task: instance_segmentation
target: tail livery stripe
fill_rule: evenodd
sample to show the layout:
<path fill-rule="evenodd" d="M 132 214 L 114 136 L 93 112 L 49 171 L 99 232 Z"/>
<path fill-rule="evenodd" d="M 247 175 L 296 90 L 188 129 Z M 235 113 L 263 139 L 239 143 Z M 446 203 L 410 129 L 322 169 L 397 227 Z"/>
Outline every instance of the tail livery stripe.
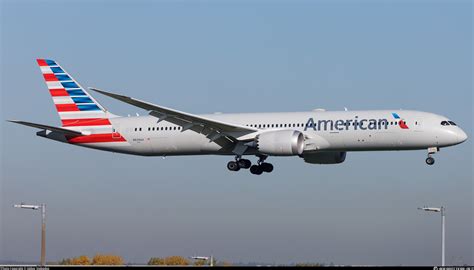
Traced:
<path fill-rule="evenodd" d="M 118 133 L 106 133 L 102 134 L 94 134 L 86 136 L 81 136 L 70 138 L 68 138 L 68 142 L 72 144 L 94 143 L 118 142 L 126 142 L 125 138 L 121 135 Z"/>
<path fill-rule="evenodd" d="M 88 131 L 92 131 L 92 135 L 76 136 L 66 136 L 67 141 L 72 144 L 106 143 L 119 142 L 126 142 L 126 139 L 119 133 L 115 131 L 109 118 L 109 114 L 105 110 L 91 95 L 58 64 L 55 61 L 46 59 L 37 59 L 37 61 L 56 108 L 61 120 L 63 127 L 75 127 L 75 131 L 84 128 Z"/>
<path fill-rule="evenodd" d="M 61 120 L 70 119 L 85 119 L 98 118 L 96 119 L 108 118 L 100 111 L 75 111 L 71 112 L 58 112 L 60 116 Z"/>
<path fill-rule="evenodd" d="M 87 118 L 83 119 L 66 119 L 62 120 L 63 127 L 80 126 L 96 126 L 107 125 L 111 125 L 111 122 L 106 118 Z"/>
<path fill-rule="evenodd" d="M 48 74 L 43 74 L 45 80 L 48 81 L 58 81 L 58 80 L 55 75 L 51 73 L 46 73 Z"/>
<path fill-rule="evenodd" d="M 37 59 L 37 61 L 54 102 L 61 119 L 63 118 L 61 112 L 96 112 L 102 115 L 98 118 L 106 118 L 107 114 L 101 105 L 96 101 L 61 67 L 53 60 L 45 59 Z M 79 114 L 74 118 L 79 119 L 84 117 L 84 115 Z"/>
<path fill-rule="evenodd" d="M 52 97 L 61 96 L 69 96 L 68 92 L 63 88 L 60 88 L 56 89 L 50 89 L 50 93 Z"/>
<path fill-rule="evenodd" d="M 58 112 L 64 112 L 75 111 L 79 111 L 79 109 L 77 105 L 75 104 L 57 104 L 55 105 Z"/>
<path fill-rule="evenodd" d="M 42 67 L 43 66 L 48 66 L 48 65 L 44 59 L 37 59 L 38 65 Z"/>

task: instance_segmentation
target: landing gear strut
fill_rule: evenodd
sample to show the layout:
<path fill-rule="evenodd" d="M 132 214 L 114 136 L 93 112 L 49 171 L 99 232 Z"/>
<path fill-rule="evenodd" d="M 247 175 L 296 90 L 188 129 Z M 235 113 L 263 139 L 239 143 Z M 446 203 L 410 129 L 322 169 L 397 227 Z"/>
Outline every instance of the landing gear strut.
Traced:
<path fill-rule="evenodd" d="M 440 150 L 436 147 L 432 147 L 428 149 L 428 156 L 425 161 L 427 165 L 434 165 L 435 161 L 435 160 L 432 156 L 432 154 L 434 154 L 438 152 Z"/>
<path fill-rule="evenodd" d="M 251 174 L 260 175 L 264 172 L 268 173 L 272 172 L 274 168 L 272 164 L 264 162 L 268 156 L 264 155 L 258 155 L 259 159 L 256 165 L 252 165 L 251 161 L 247 159 L 242 159 L 241 156 L 236 156 L 235 161 L 229 161 L 227 165 L 227 168 L 231 171 L 238 171 L 241 169 L 250 169 Z"/>

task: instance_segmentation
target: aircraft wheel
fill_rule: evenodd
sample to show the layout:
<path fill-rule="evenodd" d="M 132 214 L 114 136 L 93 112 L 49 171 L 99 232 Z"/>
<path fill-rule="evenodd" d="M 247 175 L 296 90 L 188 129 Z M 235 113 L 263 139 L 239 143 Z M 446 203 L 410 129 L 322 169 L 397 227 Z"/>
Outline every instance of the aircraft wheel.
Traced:
<path fill-rule="evenodd" d="M 233 161 L 229 161 L 231 162 L 228 162 L 227 167 L 230 171 L 239 171 L 240 169 L 240 168 L 237 162 Z"/>
<path fill-rule="evenodd" d="M 252 165 L 250 160 L 245 159 L 241 159 L 237 162 L 239 167 L 243 169 L 249 169 L 251 166 Z"/>
<path fill-rule="evenodd" d="M 250 168 L 250 172 L 253 174 L 257 175 L 261 175 L 263 172 L 263 170 L 261 166 L 256 165 L 252 165 Z"/>
<path fill-rule="evenodd" d="M 263 163 L 259 166 L 261 166 L 263 171 L 265 172 L 270 173 L 273 171 L 274 167 L 271 163 Z"/>
<path fill-rule="evenodd" d="M 432 157 L 428 157 L 426 160 L 426 164 L 431 165 L 433 165 L 435 163 L 435 159 Z"/>

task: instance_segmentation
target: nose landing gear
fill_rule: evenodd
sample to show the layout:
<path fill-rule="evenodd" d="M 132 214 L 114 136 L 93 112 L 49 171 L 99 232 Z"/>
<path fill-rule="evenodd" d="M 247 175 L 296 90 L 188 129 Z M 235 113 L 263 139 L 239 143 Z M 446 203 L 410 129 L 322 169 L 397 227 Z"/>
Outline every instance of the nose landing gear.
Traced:
<path fill-rule="evenodd" d="M 428 149 L 428 156 L 425 161 L 427 165 L 434 165 L 435 161 L 435 159 L 431 156 L 434 154 L 438 152 L 439 150 L 440 149 L 436 147 L 432 147 Z"/>
<path fill-rule="evenodd" d="M 433 157 L 429 156 L 426 158 L 426 164 L 429 165 L 433 165 L 435 163 L 435 159 Z"/>

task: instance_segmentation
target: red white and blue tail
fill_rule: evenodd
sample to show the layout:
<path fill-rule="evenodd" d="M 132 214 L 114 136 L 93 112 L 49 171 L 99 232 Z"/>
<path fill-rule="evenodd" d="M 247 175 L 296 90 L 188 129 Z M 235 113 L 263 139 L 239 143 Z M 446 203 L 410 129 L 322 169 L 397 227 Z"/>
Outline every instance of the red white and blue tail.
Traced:
<path fill-rule="evenodd" d="M 75 80 L 54 60 L 42 59 L 37 59 L 37 61 L 49 90 L 58 113 L 64 127 L 97 126 L 110 126 L 109 113 Z"/>

